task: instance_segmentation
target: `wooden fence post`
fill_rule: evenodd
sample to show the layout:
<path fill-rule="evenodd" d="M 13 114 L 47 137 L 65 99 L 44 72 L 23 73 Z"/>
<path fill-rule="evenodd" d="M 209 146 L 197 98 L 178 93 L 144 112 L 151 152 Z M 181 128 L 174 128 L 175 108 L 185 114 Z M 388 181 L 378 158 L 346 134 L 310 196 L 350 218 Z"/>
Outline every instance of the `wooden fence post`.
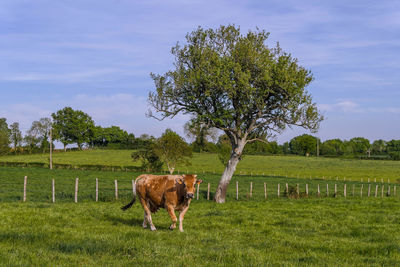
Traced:
<path fill-rule="evenodd" d="M 236 181 L 236 200 L 238 200 L 238 181 Z"/>
<path fill-rule="evenodd" d="M 375 197 L 377 197 L 378 191 L 378 185 L 376 185 L 375 193 Z"/>
<path fill-rule="evenodd" d="M 56 180 L 52 179 L 52 202 L 55 203 L 55 181 Z"/>
<path fill-rule="evenodd" d="M 298 197 L 300 193 L 299 192 L 299 184 L 296 185 L 296 191 Z"/>
<path fill-rule="evenodd" d="M 96 182 L 95 195 L 95 201 L 98 202 L 98 178 L 96 178 Z"/>
<path fill-rule="evenodd" d="M 337 184 L 335 184 L 334 187 L 334 194 L 336 198 L 337 196 Z"/>
<path fill-rule="evenodd" d="M 396 186 L 394 186 L 393 191 L 393 195 L 396 196 Z"/>
<path fill-rule="evenodd" d="M 286 188 L 286 193 L 288 197 L 289 194 L 288 183 L 287 182 L 285 186 Z"/>
<path fill-rule="evenodd" d="M 368 187 L 368 197 L 370 197 L 371 188 L 371 184 L 369 184 Z"/>
<path fill-rule="evenodd" d="M 308 184 L 306 184 L 306 196 L 308 196 Z"/>
<path fill-rule="evenodd" d="M 370 183 L 370 178 L 368 178 L 368 183 Z"/>
<path fill-rule="evenodd" d="M 115 182 L 115 199 L 118 200 L 118 183 L 116 179 Z"/>
<path fill-rule="evenodd" d="M 264 191 L 265 199 L 267 199 L 267 186 L 265 182 L 264 183 Z"/>
<path fill-rule="evenodd" d="M 389 197 L 391 193 L 391 189 L 390 185 L 388 185 L 388 189 L 387 196 Z"/>
<path fill-rule="evenodd" d="M 363 183 L 361 186 L 360 193 L 360 197 L 364 196 L 363 195 Z"/>
<path fill-rule="evenodd" d="M 26 202 L 26 197 L 27 183 L 27 176 L 24 177 L 24 182 L 23 197 L 23 202 Z"/>
<path fill-rule="evenodd" d="M 210 183 L 208 183 L 207 197 L 207 200 L 209 200 L 210 192 Z"/>
<path fill-rule="evenodd" d="M 328 184 L 326 184 L 326 194 L 327 198 L 329 195 L 329 191 Z"/>
<path fill-rule="evenodd" d="M 251 182 L 250 182 L 250 199 L 252 196 L 253 183 Z"/>
<path fill-rule="evenodd" d="M 280 195 L 280 185 L 278 182 L 277 191 L 277 196 L 279 199 Z"/>
<path fill-rule="evenodd" d="M 317 196 L 320 197 L 320 186 L 318 183 L 317 188 Z"/>
<path fill-rule="evenodd" d="M 383 198 L 384 192 L 384 185 L 382 185 L 381 194 L 382 199 Z"/>
<path fill-rule="evenodd" d="M 132 191 L 134 197 L 136 194 L 135 180 L 132 180 Z"/>
<path fill-rule="evenodd" d="M 347 197 L 347 190 L 346 186 L 348 185 L 344 184 L 344 197 Z"/>
<path fill-rule="evenodd" d="M 78 201 L 78 190 L 79 178 L 76 178 L 75 187 L 75 203 L 79 202 Z"/>
<path fill-rule="evenodd" d="M 200 184 L 197 184 L 197 193 L 196 200 L 199 200 L 199 188 Z"/>

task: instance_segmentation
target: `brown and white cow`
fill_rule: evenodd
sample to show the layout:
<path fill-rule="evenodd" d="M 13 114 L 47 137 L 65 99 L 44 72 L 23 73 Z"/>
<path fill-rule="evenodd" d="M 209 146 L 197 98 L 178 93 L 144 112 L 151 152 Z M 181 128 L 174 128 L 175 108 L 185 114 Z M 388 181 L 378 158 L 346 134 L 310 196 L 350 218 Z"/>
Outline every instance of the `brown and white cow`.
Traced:
<path fill-rule="evenodd" d="M 143 228 L 147 228 L 147 223 L 149 223 L 152 231 L 156 230 L 156 229 L 152 222 L 151 213 L 157 212 L 159 208 L 165 208 L 171 217 L 172 223 L 170 227 L 171 230 L 176 228 L 177 218 L 175 214 L 175 210 L 180 211 L 179 220 L 179 229 L 182 233 L 183 229 L 182 223 L 185 214 L 189 208 L 191 200 L 194 196 L 195 189 L 195 185 L 202 183 L 202 179 L 197 179 L 197 175 L 157 175 L 143 174 L 138 177 L 135 182 L 136 194 L 138 196 L 144 211 L 144 215 Z M 132 206 L 136 199 L 135 194 L 132 201 L 120 209 L 126 210 Z"/>

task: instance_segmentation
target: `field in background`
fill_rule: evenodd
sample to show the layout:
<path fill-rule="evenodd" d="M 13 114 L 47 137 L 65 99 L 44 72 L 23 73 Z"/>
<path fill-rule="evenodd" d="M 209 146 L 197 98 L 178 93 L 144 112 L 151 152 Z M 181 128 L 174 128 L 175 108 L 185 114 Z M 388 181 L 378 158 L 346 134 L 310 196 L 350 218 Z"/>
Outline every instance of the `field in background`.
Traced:
<path fill-rule="evenodd" d="M 260 156 L 246 155 L 242 161 L 238 164 L 236 174 L 251 175 L 278 176 L 285 176 L 296 178 L 323 177 L 333 179 L 346 177 L 348 179 L 380 179 L 396 181 L 400 178 L 400 161 L 344 159 L 334 158 L 290 156 Z M 84 165 L 125 166 L 140 166 L 140 162 L 133 162 L 130 156 L 133 151 L 125 150 L 89 150 L 87 151 L 62 152 L 54 154 L 54 163 L 59 164 Z M 192 161 L 192 166 L 178 166 L 176 172 L 209 173 L 222 173 L 224 167 L 220 162 L 216 154 L 199 153 L 195 153 Z M 34 155 L 10 156 L 4 156 L 0 157 L 0 162 L 35 162 L 48 163 L 48 154 L 36 154 Z"/>

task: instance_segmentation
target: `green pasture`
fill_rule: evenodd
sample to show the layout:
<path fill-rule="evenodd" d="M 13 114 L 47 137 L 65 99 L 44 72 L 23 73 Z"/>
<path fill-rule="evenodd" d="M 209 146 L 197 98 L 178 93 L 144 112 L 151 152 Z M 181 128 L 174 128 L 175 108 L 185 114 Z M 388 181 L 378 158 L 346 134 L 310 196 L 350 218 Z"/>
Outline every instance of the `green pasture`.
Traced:
<path fill-rule="evenodd" d="M 289 156 L 260 156 L 246 155 L 242 161 L 238 164 L 236 174 L 249 175 L 278 176 L 297 178 L 320 178 L 324 177 L 330 179 L 348 179 L 359 180 L 376 179 L 379 181 L 383 178 L 387 183 L 387 179 L 393 182 L 400 180 L 400 161 L 380 160 L 368 160 L 315 157 Z M 140 166 L 140 162 L 133 162 L 130 155 L 133 151 L 125 150 L 89 150 L 85 151 L 61 152 L 54 154 L 54 164 L 71 164 L 76 166 L 85 165 L 93 165 L 114 166 L 118 167 L 125 166 Z M 218 159 L 217 154 L 199 153 L 195 153 L 191 161 L 191 166 L 178 166 L 176 171 L 198 173 L 198 174 L 209 173 L 221 174 L 224 168 Z M 48 154 L 33 154 L 35 155 L 5 156 L 0 157 L 0 162 L 37 162 L 48 163 Z"/>
<path fill-rule="evenodd" d="M 0 265 L 7 266 L 176 266 L 263 266 L 268 265 L 293 266 L 397 266 L 400 262 L 400 202 L 395 198 L 375 199 L 351 199 L 347 198 L 307 199 L 292 200 L 284 198 L 276 198 L 265 201 L 230 201 L 223 205 L 205 201 L 194 201 L 185 217 L 183 233 L 168 230 L 171 221 L 164 209 L 153 215 L 153 220 L 158 230 L 155 233 L 141 227 L 143 212 L 139 204 L 135 204 L 129 211 L 123 212 L 118 208 L 125 202 L 115 202 L 55 203 L 38 203 L 0 202 Z"/>

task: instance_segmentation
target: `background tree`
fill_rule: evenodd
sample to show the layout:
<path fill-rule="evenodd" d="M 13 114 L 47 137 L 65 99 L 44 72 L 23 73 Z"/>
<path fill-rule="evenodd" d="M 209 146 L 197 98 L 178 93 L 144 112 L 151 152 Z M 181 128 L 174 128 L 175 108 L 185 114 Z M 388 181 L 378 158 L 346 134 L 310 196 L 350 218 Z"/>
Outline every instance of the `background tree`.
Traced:
<path fill-rule="evenodd" d="M 372 147 L 372 153 L 376 155 L 381 155 L 387 152 L 387 144 L 385 140 L 379 139 L 380 140 L 375 140 L 372 144 L 371 149 Z"/>
<path fill-rule="evenodd" d="M 95 124 L 94 126 L 94 122 L 90 116 L 82 111 L 78 110 L 74 110 L 70 107 L 66 107 L 52 114 L 54 129 L 58 140 L 63 143 L 64 147 L 64 151 L 66 151 L 66 145 L 76 143 L 79 149 L 82 149 L 82 145 L 86 143 L 90 143 L 93 139 Z"/>
<path fill-rule="evenodd" d="M 192 145 L 193 147 L 193 151 L 196 152 L 201 152 L 205 151 L 210 152 L 208 149 L 207 145 L 209 142 L 209 138 L 210 140 L 215 142 L 217 137 L 217 131 L 215 128 L 211 128 L 207 126 L 207 125 L 203 123 L 199 123 L 194 119 L 192 119 L 184 125 L 184 131 L 187 137 L 193 139 L 194 139 L 194 141 Z"/>
<path fill-rule="evenodd" d="M 162 135 L 156 142 L 154 146 L 155 153 L 159 156 L 160 160 L 166 165 L 170 173 L 173 174 L 177 164 L 182 164 L 189 165 L 190 163 L 188 159 L 192 157 L 192 151 L 188 144 L 176 133 L 170 129 L 167 129 Z"/>
<path fill-rule="evenodd" d="M 23 140 L 22 133 L 19 128 L 19 124 L 18 122 L 14 122 L 14 123 L 10 125 L 10 136 L 11 142 L 13 145 L 15 155 L 16 154 L 17 154 Z"/>
<path fill-rule="evenodd" d="M 344 154 L 344 144 L 342 140 L 338 139 L 329 139 L 331 140 L 327 140 L 321 144 L 321 154 L 323 155 L 340 156 Z"/>
<path fill-rule="evenodd" d="M 0 155 L 2 155 L 6 154 L 10 152 L 10 146 L 9 148 L 10 142 L 10 131 L 8 127 L 8 125 L 5 118 L 0 118 Z"/>
<path fill-rule="evenodd" d="M 291 140 L 289 144 L 290 145 L 290 149 L 293 154 L 303 155 L 307 156 L 316 154 L 317 144 L 317 138 L 313 136 L 307 134 L 303 134 L 292 139 Z"/>
<path fill-rule="evenodd" d="M 247 143 L 260 140 L 265 141 L 267 137 L 283 131 L 287 126 L 296 125 L 312 130 L 317 130 L 322 119 L 310 95 L 304 88 L 313 80 L 311 72 L 299 65 L 297 60 L 281 49 L 278 44 L 275 48 L 269 48 L 266 44 L 269 34 L 262 30 L 250 31 L 243 36 L 240 32 L 240 28 L 230 25 L 221 27 L 215 30 L 199 28 L 186 36 L 187 43 L 182 46 L 178 44 L 172 48 L 172 53 L 175 57 L 174 69 L 162 75 L 150 74 L 155 83 L 156 91 L 149 94 L 149 102 L 152 107 L 160 116 L 156 117 L 150 110 L 148 115 L 162 119 L 169 117 L 173 117 L 179 113 L 190 114 L 196 121 L 221 130 L 229 137 L 231 148 L 231 155 L 223 173 L 215 194 L 215 201 L 219 203 L 225 202 L 226 191 L 244 148 Z"/>
<path fill-rule="evenodd" d="M 371 144 L 370 146 L 370 142 L 368 139 L 361 137 L 356 137 L 351 139 L 350 139 L 349 143 L 352 149 L 353 154 L 356 155 L 365 154 L 370 150 Z"/>

